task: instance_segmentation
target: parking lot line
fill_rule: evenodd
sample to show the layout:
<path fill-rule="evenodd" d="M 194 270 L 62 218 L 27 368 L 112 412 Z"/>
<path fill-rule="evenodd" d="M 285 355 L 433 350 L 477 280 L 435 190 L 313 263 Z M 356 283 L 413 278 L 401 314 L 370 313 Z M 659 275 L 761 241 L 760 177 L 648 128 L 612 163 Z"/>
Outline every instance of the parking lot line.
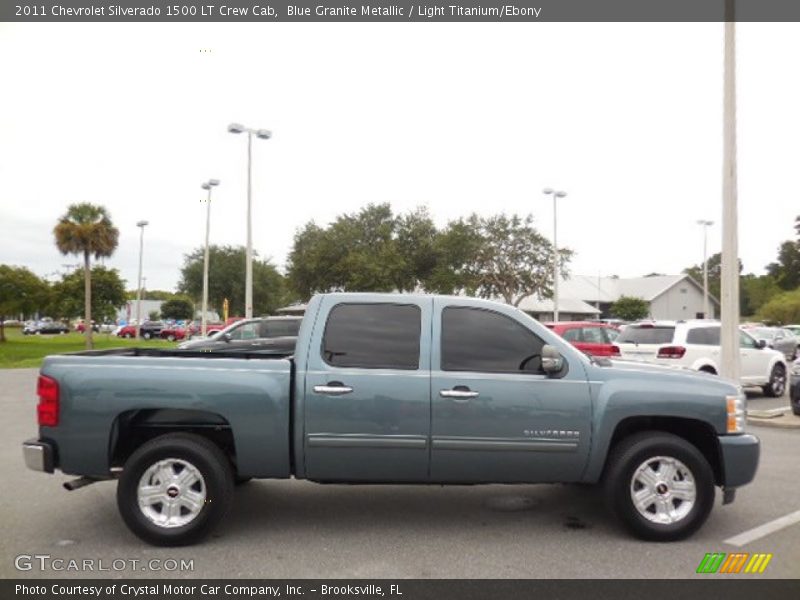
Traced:
<path fill-rule="evenodd" d="M 723 541 L 723 543 L 736 546 L 742 546 L 795 524 L 800 523 L 800 510 L 794 512 L 734 536 Z"/>

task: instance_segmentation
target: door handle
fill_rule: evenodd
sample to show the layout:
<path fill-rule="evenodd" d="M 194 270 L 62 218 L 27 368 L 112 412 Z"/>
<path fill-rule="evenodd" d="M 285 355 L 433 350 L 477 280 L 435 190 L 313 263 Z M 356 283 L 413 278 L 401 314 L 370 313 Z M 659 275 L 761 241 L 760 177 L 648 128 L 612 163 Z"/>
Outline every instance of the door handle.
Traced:
<path fill-rule="evenodd" d="M 462 389 L 448 389 L 440 390 L 439 394 L 442 397 L 451 399 L 455 402 L 466 402 L 470 399 L 478 397 L 480 392 L 476 391 L 472 391 L 467 388 Z"/>
<path fill-rule="evenodd" d="M 342 384 L 338 382 L 332 382 L 331 384 L 325 385 L 316 385 L 313 389 L 315 393 L 334 396 L 344 395 L 353 392 L 353 388 Z"/>

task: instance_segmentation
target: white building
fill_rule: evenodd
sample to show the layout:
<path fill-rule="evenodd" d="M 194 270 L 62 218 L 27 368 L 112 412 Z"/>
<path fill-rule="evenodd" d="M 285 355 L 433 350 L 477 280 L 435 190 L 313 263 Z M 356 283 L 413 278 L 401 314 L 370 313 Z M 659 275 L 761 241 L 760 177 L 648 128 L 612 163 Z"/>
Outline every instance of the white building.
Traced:
<path fill-rule="evenodd" d="M 610 317 L 610 306 L 621 297 L 626 296 L 642 298 L 650 304 L 649 318 L 673 320 L 703 318 L 703 290 L 701 285 L 687 274 L 629 278 L 597 277 L 578 275 L 559 281 L 559 320 L 577 320 Z M 530 297 L 522 301 L 520 308 L 542 321 L 551 321 L 553 317 L 553 300 L 540 300 Z M 719 315 L 719 301 L 709 294 L 711 310 L 710 319 Z"/>

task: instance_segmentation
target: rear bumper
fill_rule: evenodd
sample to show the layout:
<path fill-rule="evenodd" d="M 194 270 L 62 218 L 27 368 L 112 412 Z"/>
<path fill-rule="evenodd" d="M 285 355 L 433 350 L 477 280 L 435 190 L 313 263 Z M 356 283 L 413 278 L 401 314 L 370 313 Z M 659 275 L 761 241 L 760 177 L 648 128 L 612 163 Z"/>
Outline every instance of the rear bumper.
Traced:
<path fill-rule="evenodd" d="M 54 448 L 50 443 L 34 439 L 23 442 L 23 454 L 25 463 L 28 468 L 37 471 L 53 473 L 55 469 L 55 453 Z"/>
<path fill-rule="evenodd" d="M 760 453 L 760 441 L 756 436 L 748 434 L 739 435 L 719 436 L 722 464 L 723 488 L 735 488 L 749 483 L 754 479 L 758 465 Z"/>

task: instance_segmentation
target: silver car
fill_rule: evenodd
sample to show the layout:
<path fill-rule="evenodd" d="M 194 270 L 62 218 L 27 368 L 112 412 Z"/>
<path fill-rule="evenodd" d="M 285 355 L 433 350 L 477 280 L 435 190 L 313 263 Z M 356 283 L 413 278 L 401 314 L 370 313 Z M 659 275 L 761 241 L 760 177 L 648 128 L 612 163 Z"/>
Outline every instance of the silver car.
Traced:
<path fill-rule="evenodd" d="M 778 327 L 756 327 L 745 330 L 755 338 L 759 340 L 764 340 L 767 346 L 783 353 L 788 361 L 793 361 L 797 356 L 798 344 L 798 340 L 790 330 Z"/>

